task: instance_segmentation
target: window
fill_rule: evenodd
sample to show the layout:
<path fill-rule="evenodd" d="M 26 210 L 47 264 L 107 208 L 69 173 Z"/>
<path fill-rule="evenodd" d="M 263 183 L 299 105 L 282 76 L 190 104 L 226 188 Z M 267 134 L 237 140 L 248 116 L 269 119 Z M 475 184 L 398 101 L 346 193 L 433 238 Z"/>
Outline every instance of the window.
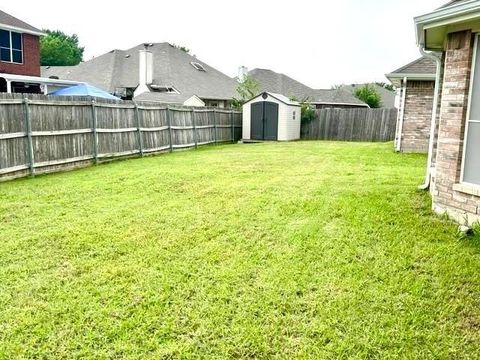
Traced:
<path fill-rule="evenodd" d="M 5 30 L 0 30 L 0 61 L 7 62 L 17 63 L 19 64 L 23 63 L 22 38 L 22 34 Z"/>
<path fill-rule="evenodd" d="M 180 93 L 172 86 L 170 86 L 153 84 L 149 86 L 153 92 L 171 93 L 178 94 Z"/>
<path fill-rule="evenodd" d="M 199 71 L 203 71 L 206 72 L 206 71 L 203 65 L 197 62 L 191 62 L 191 64 L 195 69 Z"/>
<path fill-rule="evenodd" d="M 467 117 L 464 147 L 464 156 L 462 168 L 462 181 L 469 184 L 480 185 L 480 163 L 478 155 L 480 148 L 480 43 L 478 34 L 475 41 L 475 50 L 474 54 L 470 93 L 469 98 L 469 108 Z"/>

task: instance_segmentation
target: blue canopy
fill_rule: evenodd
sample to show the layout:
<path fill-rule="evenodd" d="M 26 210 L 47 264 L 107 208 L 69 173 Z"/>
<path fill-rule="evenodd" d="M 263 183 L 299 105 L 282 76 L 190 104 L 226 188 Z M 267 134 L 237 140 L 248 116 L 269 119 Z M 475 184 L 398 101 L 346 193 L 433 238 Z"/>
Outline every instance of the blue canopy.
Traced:
<path fill-rule="evenodd" d="M 53 92 L 48 95 L 57 96 L 88 96 L 101 98 L 115 100 L 120 100 L 120 99 L 106 92 L 91 85 L 87 84 L 80 84 L 70 87 L 61 89 Z"/>

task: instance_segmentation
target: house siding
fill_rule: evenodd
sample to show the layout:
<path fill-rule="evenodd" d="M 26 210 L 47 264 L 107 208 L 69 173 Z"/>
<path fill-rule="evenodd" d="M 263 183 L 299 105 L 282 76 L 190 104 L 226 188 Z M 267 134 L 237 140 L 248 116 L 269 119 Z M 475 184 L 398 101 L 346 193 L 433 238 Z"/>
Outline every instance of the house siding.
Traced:
<path fill-rule="evenodd" d="M 407 81 L 407 85 L 404 108 L 404 114 L 400 148 L 401 152 L 416 153 L 427 153 L 428 149 L 432 116 L 434 95 L 435 81 Z"/>
<path fill-rule="evenodd" d="M 463 31 L 449 34 L 447 40 L 445 57 L 443 65 L 444 74 L 436 158 L 436 167 L 433 192 L 433 208 L 438 213 L 446 213 L 459 222 L 472 224 L 480 219 L 480 197 L 470 194 L 463 190 L 458 192 L 460 180 L 466 120 L 467 113 L 474 39 L 471 31 Z"/>
<path fill-rule="evenodd" d="M 40 44 L 39 37 L 34 35 L 28 34 L 22 34 L 23 42 L 23 64 L 19 64 L 3 62 L 0 62 L 0 73 L 5 73 L 18 75 L 35 76 L 40 76 L 41 69 L 40 68 Z"/>

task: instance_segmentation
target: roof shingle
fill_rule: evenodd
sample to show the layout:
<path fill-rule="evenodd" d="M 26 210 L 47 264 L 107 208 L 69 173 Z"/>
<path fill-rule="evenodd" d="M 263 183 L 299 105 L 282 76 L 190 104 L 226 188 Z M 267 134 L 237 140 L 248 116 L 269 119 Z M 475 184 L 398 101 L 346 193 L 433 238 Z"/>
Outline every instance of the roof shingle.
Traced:
<path fill-rule="evenodd" d="M 194 57 L 168 43 L 156 43 L 148 49 L 153 53 L 153 83 L 173 87 L 181 94 L 150 93 L 148 99 L 162 101 L 166 99 L 187 99 L 194 95 L 204 99 L 228 100 L 235 96 L 238 83 L 233 79 Z M 113 93 L 115 88 L 122 87 L 136 88 L 139 84 L 139 51 L 145 48 L 142 44 L 127 50 L 115 50 L 75 66 L 63 67 L 42 67 L 42 77 L 57 76 L 62 79 L 74 80 L 87 82 L 104 90 Z M 197 62 L 203 65 L 206 71 L 198 71 L 190 63 Z"/>
<path fill-rule="evenodd" d="M 32 26 L 21 20 L 1 10 L 0 11 L 0 26 L 2 25 L 17 28 L 20 30 L 24 30 L 27 32 L 41 33 L 41 30 L 37 28 Z"/>
<path fill-rule="evenodd" d="M 268 69 L 253 69 L 247 74 L 260 83 L 261 91 L 271 92 L 284 95 L 291 98 L 295 98 L 301 101 L 306 100 L 312 103 L 325 104 L 344 104 L 364 106 L 367 105 L 347 91 L 339 89 L 334 90 L 326 89 L 313 89 L 284 74 L 278 73 Z"/>

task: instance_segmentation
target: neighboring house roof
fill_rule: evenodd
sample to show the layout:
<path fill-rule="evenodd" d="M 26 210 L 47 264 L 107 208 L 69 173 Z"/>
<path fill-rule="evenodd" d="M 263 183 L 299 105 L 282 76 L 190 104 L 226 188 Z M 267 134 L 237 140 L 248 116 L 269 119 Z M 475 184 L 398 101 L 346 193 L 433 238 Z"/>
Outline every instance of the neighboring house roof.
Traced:
<path fill-rule="evenodd" d="M 0 27 L 10 30 L 15 31 L 15 30 L 20 32 L 33 34 L 36 35 L 43 35 L 41 30 L 15 17 L 1 10 L 0 11 Z"/>
<path fill-rule="evenodd" d="M 353 95 L 356 90 L 366 85 L 373 86 L 377 92 L 381 97 L 382 108 L 395 108 L 395 101 L 396 95 L 395 91 L 391 91 L 377 84 L 373 83 L 371 84 L 361 84 L 343 85 L 341 88 Z"/>
<path fill-rule="evenodd" d="M 368 105 L 357 98 L 353 94 L 353 93 L 342 88 L 338 89 L 318 89 L 313 91 L 314 97 L 312 103 L 319 104 L 344 105 L 356 105 L 366 107 L 368 107 Z"/>
<path fill-rule="evenodd" d="M 153 84 L 172 87 L 177 90 L 180 94 L 155 92 L 141 95 L 143 100 L 176 103 L 182 100 L 186 100 L 195 95 L 202 99 L 221 100 L 228 100 L 235 96 L 238 83 L 233 79 L 194 57 L 168 43 L 155 43 L 147 49 L 153 53 Z M 73 79 L 86 82 L 112 93 L 118 88 L 136 88 L 139 84 L 139 51 L 144 49 L 144 45 L 142 44 L 127 50 L 115 50 L 75 66 L 59 67 L 42 67 L 42 75 L 47 77 L 54 76 L 64 79 Z M 200 63 L 206 71 L 200 71 L 192 66 L 192 62 Z"/>
<path fill-rule="evenodd" d="M 409 80 L 424 81 L 435 81 L 436 77 L 436 64 L 434 60 L 426 57 L 422 57 L 390 73 L 385 75 L 394 85 L 398 87 L 401 86 L 401 82 L 405 77 Z"/>
<path fill-rule="evenodd" d="M 249 77 L 250 76 L 260 83 L 260 89 L 265 92 L 269 92 L 283 95 L 289 97 L 293 97 L 301 101 L 308 99 L 308 101 L 314 104 L 348 105 L 369 106 L 355 97 L 351 93 L 340 90 L 328 90 L 314 89 L 284 74 L 278 73 L 268 69 L 254 69 L 248 72 Z"/>
<path fill-rule="evenodd" d="M 313 89 L 286 75 L 267 69 L 254 69 L 248 72 L 248 75 L 260 83 L 260 87 L 262 91 L 270 92 L 284 95 L 290 97 L 294 97 L 299 100 L 303 100 L 312 96 Z"/>

